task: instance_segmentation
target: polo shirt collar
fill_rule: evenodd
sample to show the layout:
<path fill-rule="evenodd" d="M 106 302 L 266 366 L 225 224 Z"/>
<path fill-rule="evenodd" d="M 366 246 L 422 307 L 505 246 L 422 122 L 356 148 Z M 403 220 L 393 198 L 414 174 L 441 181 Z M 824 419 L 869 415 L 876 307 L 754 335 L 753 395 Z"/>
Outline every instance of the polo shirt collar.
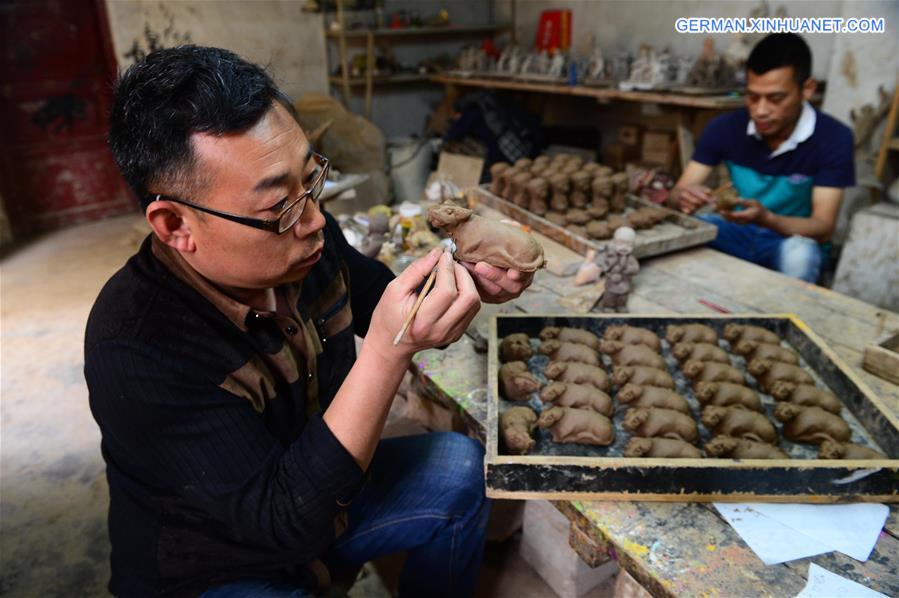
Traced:
<path fill-rule="evenodd" d="M 805 101 L 799 119 L 790 136 L 780 144 L 781 145 L 768 156 L 771 158 L 795 150 L 799 144 L 810 138 L 814 132 L 816 123 L 816 112 L 807 101 Z M 762 137 L 758 132 L 754 122 L 750 117 L 747 127 L 747 135 L 753 136 L 761 141 Z"/>

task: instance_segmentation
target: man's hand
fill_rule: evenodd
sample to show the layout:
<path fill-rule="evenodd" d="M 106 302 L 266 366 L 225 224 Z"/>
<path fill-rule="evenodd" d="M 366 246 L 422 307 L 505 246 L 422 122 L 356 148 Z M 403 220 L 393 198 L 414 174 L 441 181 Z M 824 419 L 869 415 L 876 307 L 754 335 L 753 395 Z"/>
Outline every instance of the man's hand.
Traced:
<path fill-rule="evenodd" d="M 759 202 L 755 200 L 738 199 L 739 205 L 743 209 L 739 211 L 733 211 L 723 212 L 722 215 L 727 220 L 740 224 L 756 224 L 761 226 L 765 226 L 769 218 L 769 211 Z"/>
<path fill-rule="evenodd" d="M 700 184 L 688 184 L 678 188 L 678 208 L 683 212 L 687 214 L 691 214 L 701 207 L 714 201 L 710 190 L 707 186 Z"/>
<path fill-rule="evenodd" d="M 523 291 L 531 285 L 534 277 L 534 272 L 521 272 L 513 269 L 505 270 L 483 262 L 473 264 L 469 262 L 460 262 L 471 275 L 478 290 L 482 301 L 486 303 L 503 303 L 520 296 Z"/>

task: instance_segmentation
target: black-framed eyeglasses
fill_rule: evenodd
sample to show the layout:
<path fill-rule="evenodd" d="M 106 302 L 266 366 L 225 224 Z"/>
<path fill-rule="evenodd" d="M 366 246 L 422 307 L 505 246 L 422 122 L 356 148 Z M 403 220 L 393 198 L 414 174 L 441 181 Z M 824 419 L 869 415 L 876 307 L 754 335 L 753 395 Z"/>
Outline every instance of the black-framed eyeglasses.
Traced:
<path fill-rule="evenodd" d="M 317 170 L 312 174 L 313 180 L 309 188 L 283 208 L 276 219 L 272 220 L 258 219 L 215 210 L 172 196 L 157 194 L 151 195 L 151 201 L 164 200 L 188 206 L 202 212 L 245 225 L 275 233 L 282 234 L 293 227 L 301 218 L 309 199 L 317 201 L 323 190 L 330 166 L 327 158 L 319 154 L 312 152 L 311 157 L 315 162 Z"/>

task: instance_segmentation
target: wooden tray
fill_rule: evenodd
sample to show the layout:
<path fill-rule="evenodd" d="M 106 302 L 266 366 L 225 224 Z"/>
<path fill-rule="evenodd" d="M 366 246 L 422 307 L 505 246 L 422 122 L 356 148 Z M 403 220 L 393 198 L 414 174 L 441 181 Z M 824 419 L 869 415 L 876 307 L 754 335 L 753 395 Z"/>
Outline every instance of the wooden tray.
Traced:
<path fill-rule="evenodd" d="M 713 225 L 634 196 L 628 196 L 627 207 L 634 208 L 651 206 L 665 210 L 671 214 L 671 221 L 664 222 L 649 229 L 637 230 L 634 252 L 635 257 L 639 259 L 671 252 L 708 243 L 717 236 L 717 228 Z M 590 249 L 599 250 L 606 245 L 608 241 L 593 240 L 573 233 L 567 229 L 495 195 L 482 186 L 474 189 L 472 196 L 476 201 L 492 208 L 571 249 L 583 255 Z"/>
<path fill-rule="evenodd" d="M 751 502 L 798 502 L 821 503 L 862 501 L 899 502 L 899 418 L 895 417 L 822 340 L 794 315 L 727 315 L 703 315 L 641 316 L 603 315 L 576 316 L 554 315 L 500 315 L 492 317 L 489 343 L 487 445 L 485 461 L 487 496 L 497 498 L 569 500 L 613 500 Z M 698 421 L 699 405 L 674 361 L 663 332 L 669 323 L 705 323 L 721 333 L 727 323 L 746 323 L 774 330 L 800 355 L 803 367 L 812 374 L 818 385 L 828 387 L 845 405 L 841 415 L 853 429 L 852 441 L 874 447 L 889 457 L 882 460 L 818 460 L 816 447 L 782 440 L 780 447 L 794 458 L 787 460 L 688 459 L 624 458 L 621 451 L 631 435 L 620 428 L 623 410 L 617 402 L 615 415 L 616 441 L 608 447 L 552 443 L 545 431 L 536 430 L 537 446 L 526 456 L 500 454 L 498 424 L 500 410 L 512 403 L 498 397 L 498 340 L 514 332 L 525 332 L 534 340 L 542 328 L 549 325 L 586 328 L 601 336 L 608 325 L 628 324 L 650 328 L 661 335 L 664 354 L 681 393 L 689 401 L 694 418 Z M 759 392 L 768 416 L 783 439 L 781 424 L 772 416 L 774 400 L 759 390 L 751 376 L 746 375 L 751 387 Z M 528 364 L 542 378 L 542 356 L 534 356 Z M 535 393 L 528 405 L 538 410 L 541 403 Z M 732 355 L 732 364 L 745 368 L 745 360 Z M 704 442 L 709 432 L 700 425 Z M 721 346 L 730 349 L 722 337 Z"/>
<path fill-rule="evenodd" d="M 866 347 L 864 351 L 863 362 L 864 369 L 877 376 L 899 385 L 899 333 L 885 335 L 873 344 Z"/>

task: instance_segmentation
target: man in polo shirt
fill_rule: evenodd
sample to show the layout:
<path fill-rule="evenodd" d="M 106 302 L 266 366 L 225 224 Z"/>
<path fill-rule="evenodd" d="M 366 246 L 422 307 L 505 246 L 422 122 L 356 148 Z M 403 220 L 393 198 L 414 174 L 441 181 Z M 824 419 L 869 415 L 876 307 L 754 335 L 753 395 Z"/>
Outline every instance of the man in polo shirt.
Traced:
<path fill-rule="evenodd" d="M 817 84 L 811 77 L 811 53 L 803 39 L 796 34 L 771 34 L 755 46 L 747 62 L 746 108 L 717 117 L 708 124 L 697 144 L 693 157 L 672 192 L 671 201 L 688 215 L 713 201 L 712 192 L 704 183 L 718 164 L 724 162 L 741 200 L 735 210 L 721 214 L 704 214 L 699 217 L 718 226 L 718 236 L 710 247 L 811 283 L 816 282 L 837 218 L 844 188 L 854 185 L 853 141 L 851 130 L 833 118 L 813 108 L 809 103 Z"/>

